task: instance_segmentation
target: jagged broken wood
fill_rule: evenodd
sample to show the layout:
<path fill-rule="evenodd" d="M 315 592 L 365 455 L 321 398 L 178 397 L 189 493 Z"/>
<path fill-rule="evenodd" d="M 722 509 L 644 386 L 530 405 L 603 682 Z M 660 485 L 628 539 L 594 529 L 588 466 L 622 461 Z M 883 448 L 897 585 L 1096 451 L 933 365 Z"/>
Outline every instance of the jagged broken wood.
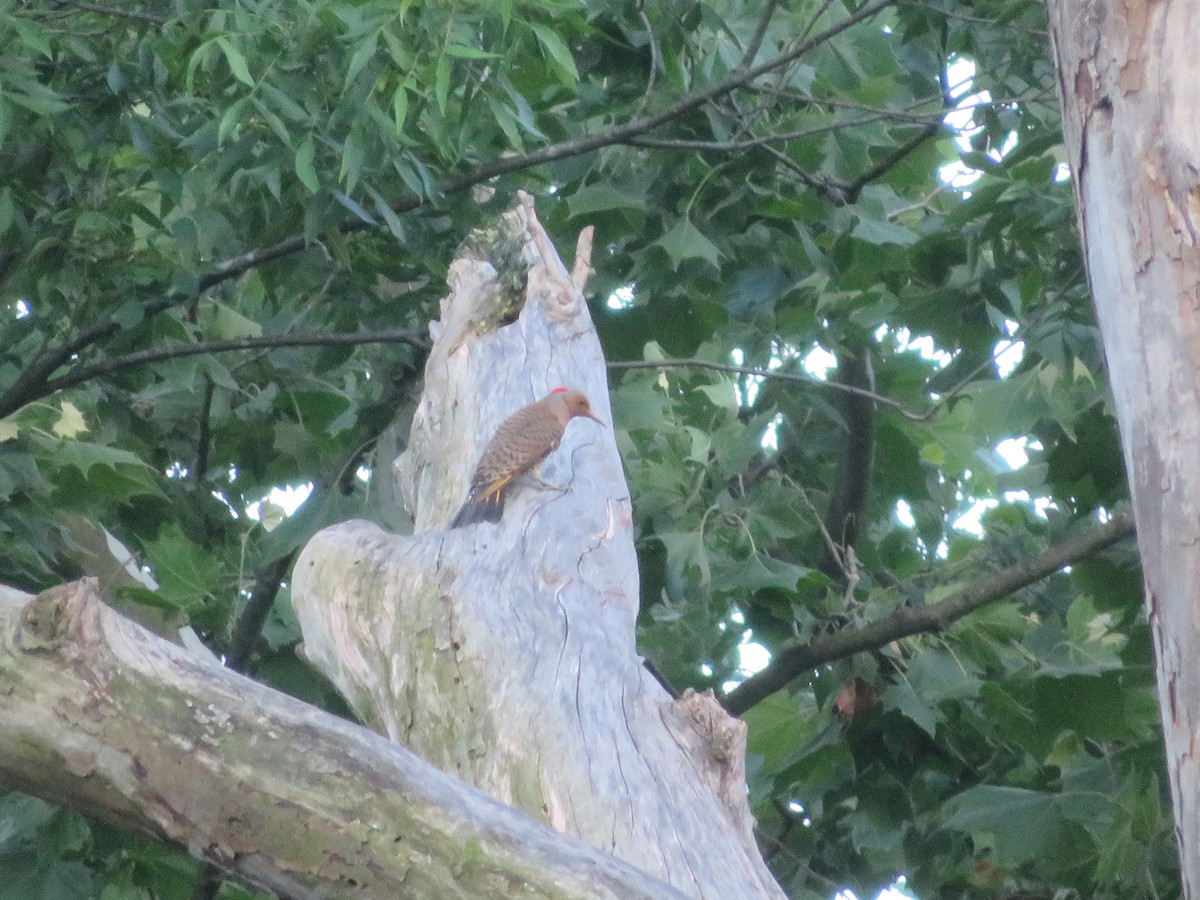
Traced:
<path fill-rule="evenodd" d="M 0 587 L 0 783 L 185 849 L 286 898 L 381 900 L 440 897 L 671 898 L 683 895 L 625 864 L 556 833 L 441 772 L 394 743 L 230 671 L 157 636 L 105 606 L 92 579 L 31 596 Z"/>
<path fill-rule="evenodd" d="M 591 249 L 590 229 L 581 234 L 574 271 L 568 274 L 537 219 L 530 198 L 524 196 L 496 227 L 471 237 L 450 269 L 451 293 L 444 299 L 407 450 L 394 467 L 399 492 L 407 501 L 416 534 L 396 536 L 365 522 L 351 522 L 322 531 L 305 547 L 293 575 L 292 598 L 303 628 L 306 656 L 333 681 L 364 721 L 446 771 L 552 826 L 666 880 L 690 896 L 710 898 L 782 898 L 755 845 L 744 780 L 745 727 L 708 696 L 692 694 L 674 703 L 643 668 L 634 643 L 639 584 L 627 487 L 612 430 L 572 428 L 542 468 L 547 480 L 569 488 L 562 493 L 517 487 L 500 522 L 447 531 L 445 527 L 461 500 L 482 448 L 505 416 L 561 385 L 584 390 L 600 417 L 611 423 L 603 354 L 582 295 Z"/>

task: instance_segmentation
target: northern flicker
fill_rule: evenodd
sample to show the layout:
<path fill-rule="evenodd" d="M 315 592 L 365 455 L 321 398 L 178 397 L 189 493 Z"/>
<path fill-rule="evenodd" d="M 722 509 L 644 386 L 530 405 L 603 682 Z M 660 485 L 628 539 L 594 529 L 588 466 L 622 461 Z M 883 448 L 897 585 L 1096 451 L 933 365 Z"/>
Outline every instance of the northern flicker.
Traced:
<path fill-rule="evenodd" d="M 546 397 L 519 410 L 504 421 L 484 450 L 474 473 L 467 499 L 450 524 L 451 529 L 484 521 L 496 523 L 501 520 L 506 495 L 513 482 L 533 470 L 558 446 L 569 421 L 576 416 L 585 416 L 603 425 L 603 421 L 595 415 L 586 396 L 581 391 L 559 387 Z"/>

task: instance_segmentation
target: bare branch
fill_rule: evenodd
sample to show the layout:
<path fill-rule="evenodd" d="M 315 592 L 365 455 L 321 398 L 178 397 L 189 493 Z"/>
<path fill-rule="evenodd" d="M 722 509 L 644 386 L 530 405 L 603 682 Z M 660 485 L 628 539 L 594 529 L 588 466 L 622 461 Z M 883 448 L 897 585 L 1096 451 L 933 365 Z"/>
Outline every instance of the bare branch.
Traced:
<path fill-rule="evenodd" d="M 859 396 L 869 399 L 895 410 L 908 419 L 919 422 L 929 419 L 950 397 L 943 397 L 926 413 L 917 413 L 898 401 L 869 390 L 848 384 L 823 380 L 804 374 L 714 362 L 696 358 L 671 358 L 652 361 L 629 360 L 623 361 L 608 361 L 607 368 L 615 370 L 693 367 L 777 379 L 816 386 Z"/>
<path fill-rule="evenodd" d="M 647 85 L 636 111 L 635 115 L 641 115 L 652 94 L 656 81 L 657 73 L 660 67 L 665 68 L 658 42 L 654 34 L 653 27 L 643 8 L 639 8 L 638 15 L 647 33 L 651 57 L 647 78 Z"/>
<path fill-rule="evenodd" d="M 203 484 L 205 474 L 208 470 L 211 447 L 211 423 L 212 403 L 215 392 L 215 383 L 209 374 L 205 372 L 203 398 L 201 402 L 197 440 L 196 457 L 192 474 L 193 485 L 198 487 Z"/>
<path fill-rule="evenodd" d="M 81 0 L 56 0 L 56 5 L 61 8 L 65 7 L 85 12 L 159 26 L 165 24 L 168 20 L 167 18 L 136 10 L 130 10 L 110 5 L 85 2 Z"/>
<path fill-rule="evenodd" d="M 292 551 L 261 566 L 255 573 L 255 582 L 250 595 L 236 622 L 230 642 L 230 648 L 225 661 L 228 668 L 236 672 L 246 672 L 266 620 L 283 582 L 291 568 L 296 552 Z"/>
<path fill-rule="evenodd" d="M 738 715 L 787 685 L 795 678 L 821 665 L 860 652 L 874 650 L 905 637 L 941 630 L 974 611 L 1034 583 L 1135 533 L 1134 517 L 1132 511 L 1125 510 L 1116 514 L 1109 522 L 1067 539 L 1039 554 L 1010 567 L 939 602 L 923 607 L 901 607 L 891 614 L 858 628 L 850 628 L 782 652 L 766 668 L 749 678 L 722 699 L 722 704 L 732 715 Z"/>
<path fill-rule="evenodd" d="M 777 0 L 768 0 L 757 24 L 755 32 L 746 48 L 740 68 L 744 69 L 752 66 L 759 50 L 777 6 Z"/>
<path fill-rule="evenodd" d="M 818 176 L 811 174 L 785 153 L 770 145 L 764 145 L 763 149 L 776 159 L 783 166 L 788 169 L 804 183 L 823 194 L 834 203 L 843 204 L 849 202 L 848 193 L 851 183 L 830 177 Z"/>
<path fill-rule="evenodd" d="M 855 201 L 862 188 L 897 165 L 937 133 L 943 127 L 940 118 L 936 121 L 931 122 L 909 140 L 895 148 L 877 163 L 858 175 L 850 184 L 847 191 L 847 199 L 851 202 Z"/>
<path fill-rule="evenodd" d="M 940 126 L 943 113 L 939 112 L 934 116 L 915 116 L 901 112 L 882 111 L 850 119 L 833 120 L 816 125 L 760 137 L 723 141 L 712 141 L 689 139 L 674 139 L 643 137 L 632 138 L 628 143 L 633 146 L 660 149 L 699 150 L 718 152 L 739 152 L 769 144 L 779 143 L 806 138 L 836 130 L 882 121 L 897 120 L 927 124 L 934 122 Z"/>
<path fill-rule="evenodd" d="M 72 370 L 66 374 L 46 381 L 40 397 L 125 368 L 189 356 L 223 352 L 285 347 L 350 345 L 355 346 L 376 343 L 403 343 L 426 348 L 427 342 L 418 329 L 397 329 L 374 332 L 318 334 L 286 334 L 181 344 L 135 352 Z"/>
<path fill-rule="evenodd" d="M 116 320 L 110 319 L 91 324 L 65 343 L 57 347 L 45 347 L 0 397 L 0 419 L 8 415 L 27 404 L 60 389 L 47 387 L 51 375 L 74 356 L 88 347 L 121 330 L 121 326 Z M 157 300 L 144 306 L 143 315 L 148 318 L 183 300 L 179 297 L 166 300 Z"/>

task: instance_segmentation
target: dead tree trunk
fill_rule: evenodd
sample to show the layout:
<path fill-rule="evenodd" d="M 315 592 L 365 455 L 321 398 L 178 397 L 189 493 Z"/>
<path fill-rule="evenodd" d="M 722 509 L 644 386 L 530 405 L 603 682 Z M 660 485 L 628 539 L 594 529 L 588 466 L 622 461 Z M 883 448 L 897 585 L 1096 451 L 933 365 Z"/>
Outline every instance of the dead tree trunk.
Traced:
<path fill-rule="evenodd" d="M 212 658 L 187 652 L 105 607 L 93 578 L 47 591 L 35 598 L 0 586 L 0 783 L 183 849 L 292 900 L 388 900 L 441 897 L 662 900 L 684 896 L 625 864 L 555 833 L 438 770 L 392 742 L 219 666 Z"/>
<path fill-rule="evenodd" d="M 1195 61 L 1195 37 L 1200 31 L 1200 7 L 1190 2 L 1119 3 L 1108 0 L 1054 0 L 1050 4 L 1051 34 L 1057 59 L 1065 133 L 1090 280 L 1100 320 L 1134 500 L 1149 615 L 1156 643 L 1159 690 L 1186 896 L 1197 897 L 1200 886 L 1200 671 L 1195 664 L 1200 655 L 1200 298 L 1200 73 Z"/>
<path fill-rule="evenodd" d="M 511 496 L 501 524 L 443 530 L 461 501 L 480 451 L 506 416 L 558 386 L 581 388 L 602 418 L 611 423 L 602 351 L 583 298 L 591 233 L 581 236 L 574 273 L 567 273 L 537 220 L 525 195 L 494 229 L 471 236 L 451 270 L 451 294 L 444 300 L 410 442 L 395 471 L 415 522 L 416 535 L 396 537 L 362 521 L 343 524 L 316 535 L 297 562 L 292 591 L 309 659 L 331 678 L 366 722 L 438 766 L 536 818 L 665 880 L 691 896 L 711 898 L 782 897 L 755 847 L 744 782 L 745 726 L 725 714 L 711 697 L 690 695 L 674 703 L 642 667 L 633 643 L 639 591 L 629 494 L 613 434 L 596 426 L 572 425 L 542 470 L 546 480 L 569 487 L 562 494 L 521 483 Z"/>

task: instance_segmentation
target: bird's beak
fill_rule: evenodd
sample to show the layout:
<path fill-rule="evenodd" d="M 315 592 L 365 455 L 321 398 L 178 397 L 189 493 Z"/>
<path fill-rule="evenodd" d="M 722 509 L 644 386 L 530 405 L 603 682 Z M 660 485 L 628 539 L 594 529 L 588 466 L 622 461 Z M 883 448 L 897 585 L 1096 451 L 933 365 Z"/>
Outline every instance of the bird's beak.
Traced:
<path fill-rule="evenodd" d="M 596 422 L 603 427 L 607 428 L 606 423 L 600 418 L 589 408 L 587 412 L 584 415 Z"/>

